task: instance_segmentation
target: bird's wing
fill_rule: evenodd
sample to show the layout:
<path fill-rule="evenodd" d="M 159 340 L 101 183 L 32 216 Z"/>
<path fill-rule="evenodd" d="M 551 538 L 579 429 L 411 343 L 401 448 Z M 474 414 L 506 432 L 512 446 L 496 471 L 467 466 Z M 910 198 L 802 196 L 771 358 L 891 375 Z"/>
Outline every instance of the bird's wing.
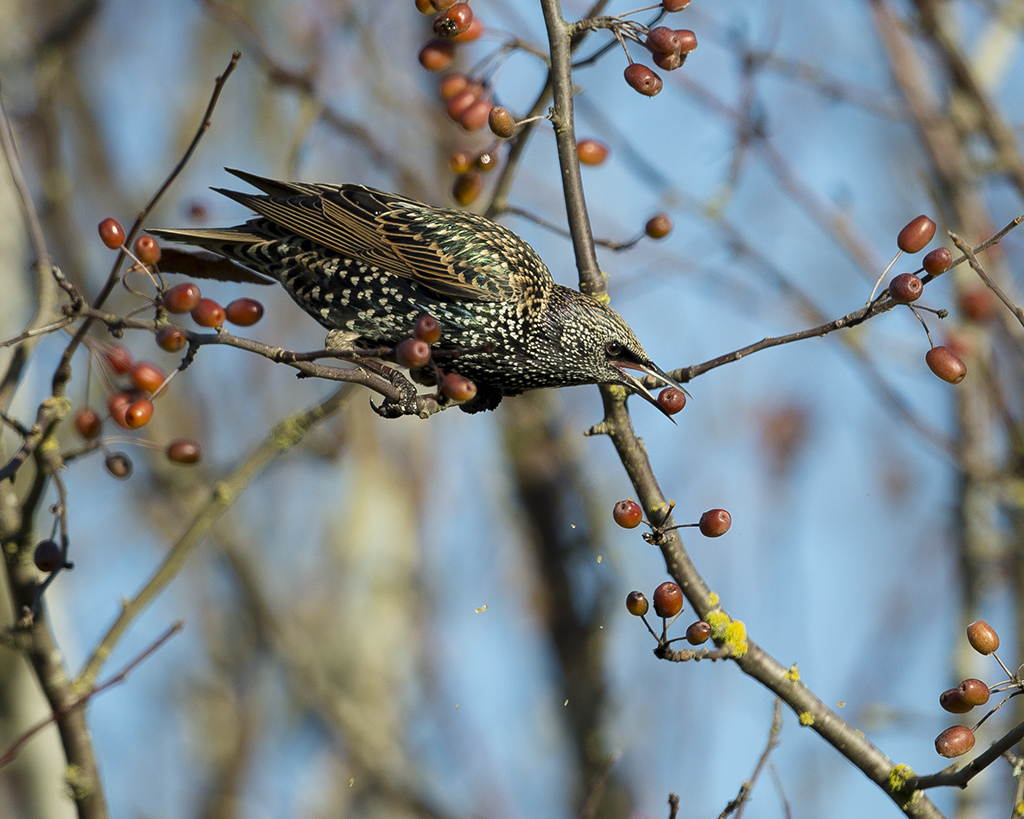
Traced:
<path fill-rule="evenodd" d="M 357 185 L 317 185 L 281 182 L 232 171 L 263 191 L 263 195 L 216 189 L 285 229 L 312 240 L 343 255 L 360 260 L 409 279 L 440 295 L 466 300 L 501 300 L 520 290 L 519 278 L 525 276 L 535 285 L 551 277 L 534 250 L 508 229 L 477 215 L 449 209 L 436 209 L 406 198 Z"/>

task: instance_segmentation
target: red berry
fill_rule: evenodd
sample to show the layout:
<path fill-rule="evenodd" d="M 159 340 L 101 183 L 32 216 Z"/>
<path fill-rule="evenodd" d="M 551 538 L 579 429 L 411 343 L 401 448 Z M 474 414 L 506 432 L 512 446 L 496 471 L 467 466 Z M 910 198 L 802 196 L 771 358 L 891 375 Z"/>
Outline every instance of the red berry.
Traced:
<path fill-rule="evenodd" d="M 142 391 L 152 393 L 156 391 L 163 383 L 166 377 L 164 372 L 156 365 L 149 362 L 141 361 L 132 366 L 131 377 L 136 387 Z"/>
<path fill-rule="evenodd" d="M 471 380 L 458 374 L 448 373 L 442 380 L 440 386 L 441 393 L 449 400 L 454 402 L 463 403 L 468 401 L 475 397 L 477 390 L 475 383 Z"/>
<path fill-rule="evenodd" d="M 497 136 L 501 138 L 507 139 L 512 137 L 516 130 L 516 121 L 509 111 L 503 107 L 495 106 L 490 109 L 488 120 L 488 124 L 491 131 Z"/>
<path fill-rule="evenodd" d="M 133 399 L 129 393 L 125 392 L 119 392 L 110 396 L 107 404 L 111 419 L 119 426 L 125 428 L 129 428 L 126 420 L 125 414 Z"/>
<path fill-rule="evenodd" d="M 167 311 L 174 314 L 182 314 L 191 312 L 198 304 L 202 298 L 200 288 L 192 282 L 184 282 L 171 287 L 165 292 L 163 297 L 164 305 Z"/>
<path fill-rule="evenodd" d="M 898 247 L 905 252 L 916 253 L 923 249 L 931 240 L 934 236 L 936 228 L 934 221 L 924 215 L 920 215 L 905 225 L 898 235 L 897 240 Z"/>
<path fill-rule="evenodd" d="M 684 56 L 692 52 L 696 49 L 698 44 L 696 34 L 691 30 L 682 29 L 675 32 L 680 40 L 680 50 Z"/>
<path fill-rule="evenodd" d="M 649 611 L 649 604 L 643 593 L 639 591 L 632 591 L 627 595 L 626 602 L 626 606 L 629 613 L 635 616 L 643 616 Z"/>
<path fill-rule="evenodd" d="M 581 140 L 577 144 L 577 152 L 580 163 L 584 165 L 593 166 L 598 166 L 605 162 L 608 156 L 609 151 L 607 146 L 599 141 L 590 138 Z"/>
<path fill-rule="evenodd" d="M 199 461 L 201 457 L 201 450 L 198 443 L 189 439 L 176 439 L 169 444 L 166 449 L 166 453 L 169 460 L 176 463 L 183 464 L 193 464 Z"/>
<path fill-rule="evenodd" d="M 458 116 L 458 121 L 463 128 L 468 131 L 473 131 L 484 127 L 488 122 L 489 115 L 492 105 L 490 100 L 483 98 L 478 98 Z"/>
<path fill-rule="evenodd" d="M 437 343 L 440 340 L 442 333 L 440 325 L 434 317 L 428 314 L 422 314 L 417 320 L 414 329 L 415 336 L 429 344 Z"/>
<path fill-rule="evenodd" d="M 643 510 L 637 502 L 631 499 L 618 501 L 613 508 L 613 518 L 616 523 L 623 528 L 631 529 L 639 526 L 643 519 Z"/>
<path fill-rule="evenodd" d="M 483 179 L 479 173 L 475 171 L 471 171 L 458 177 L 454 183 L 452 193 L 455 200 L 461 205 L 465 206 L 471 204 L 479 196 L 483 189 Z"/>
<path fill-rule="evenodd" d="M 711 625 L 704 621 L 697 621 L 688 626 L 685 637 L 687 641 L 692 645 L 701 645 L 710 638 L 712 630 Z"/>
<path fill-rule="evenodd" d="M 923 284 L 920 278 L 914 273 L 903 273 L 894 277 L 889 286 L 889 294 L 896 303 L 904 304 L 912 302 L 920 298 L 923 292 Z"/>
<path fill-rule="evenodd" d="M 420 63 L 427 71 L 442 71 L 450 65 L 454 56 L 454 45 L 449 41 L 435 39 L 428 42 L 421 48 L 418 57 Z"/>
<path fill-rule="evenodd" d="M 435 19 L 432 27 L 437 36 L 446 39 L 451 39 L 467 31 L 473 19 L 473 12 L 467 3 L 462 2 L 454 4 Z"/>
<path fill-rule="evenodd" d="M 671 416 L 682 410 L 686 402 L 686 395 L 683 391 L 671 386 L 663 389 L 659 394 L 657 400 L 658 407 L 666 414 Z"/>
<path fill-rule="evenodd" d="M 75 425 L 78 432 L 84 439 L 91 440 L 99 436 L 102 430 L 102 421 L 99 415 L 94 409 L 86 407 L 79 410 L 76 414 L 74 420 Z"/>
<path fill-rule="evenodd" d="M 187 344 L 187 338 L 185 332 L 179 327 L 175 325 L 164 325 L 156 332 L 155 337 L 157 345 L 162 349 L 168 352 L 174 353 L 179 352 L 185 348 Z"/>
<path fill-rule="evenodd" d="M 975 743 L 974 733 L 967 726 L 953 726 L 943 731 L 935 740 L 935 747 L 938 754 L 944 757 L 951 758 L 963 755 L 972 749 Z"/>
<path fill-rule="evenodd" d="M 731 515 L 726 509 L 711 509 L 703 513 L 699 521 L 699 528 L 702 534 L 707 537 L 718 537 L 723 535 L 728 531 L 731 526 Z"/>
<path fill-rule="evenodd" d="M 447 102 L 460 92 L 464 91 L 470 86 L 471 82 L 465 75 L 456 73 L 445 76 L 441 81 L 439 85 L 439 93 L 443 101 Z"/>
<path fill-rule="evenodd" d="M 660 77 L 647 66 L 637 63 L 632 63 L 625 69 L 624 76 L 627 83 L 638 92 L 646 96 L 654 96 L 662 90 L 663 83 Z"/>
<path fill-rule="evenodd" d="M 133 466 L 129 457 L 123 453 L 116 452 L 109 454 L 105 460 L 105 466 L 112 475 L 120 479 L 126 479 L 130 477 L 133 470 Z"/>
<path fill-rule="evenodd" d="M 64 562 L 63 551 L 60 546 L 53 539 L 47 539 L 39 542 L 35 548 L 34 555 L 34 563 L 39 570 L 48 573 L 52 573 L 62 566 Z"/>
<path fill-rule="evenodd" d="M 652 53 L 652 61 L 660 68 L 666 71 L 672 71 L 682 67 L 686 56 L 677 51 L 669 53 L 656 52 Z"/>
<path fill-rule="evenodd" d="M 682 42 L 676 31 L 664 26 L 658 26 L 649 30 L 646 39 L 646 45 L 652 52 L 668 54 L 681 52 Z"/>
<path fill-rule="evenodd" d="M 208 298 L 202 298 L 194 308 L 190 311 L 192 319 L 199 325 L 205 327 L 218 327 L 222 326 L 227 317 L 224 309 L 220 304 L 213 300 Z"/>
<path fill-rule="evenodd" d="M 648 237 L 655 239 L 661 239 L 666 237 L 671 231 L 673 227 L 672 221 L 668 215 L 663 213 L 659 213 L 649 219 L 645 226 L 645 232 Z"/>
<path fill-rule="evenodd" d="M 157 241 L 153 237 L 146 235 L 142 235 L 137 238 L 134 244 L 134 252 L 136 257 L 142 262 L 147 265 L 156 265 L 161 256 L 161 250 Z"/>
<path fill-rule="evenodd" d="M 986 704 L 990 697 L 990 688 L 982 681 L 975 678 L 967 678 L 961 682 L 957 689 L 960 697 L 964 702 L 972 706 L 980 706 Z"/>
<path fill-rule="evenodd" d="M 957 688 L 951 688 L 944 691 L 940 694 L 939 701 L 940 707 L 944 710 L 950 713 L 959 714 L 966 713 L 972 710 L 973 706 L 963 700 Z"/>
<path fill-rule="evenodd" d="M 481 100 L 481 91 L 477 85 L 472 85 L 448 98 L 446 105 L 446 112 L 451 119 L 458 121 L 462 114 L 477 102 Z"/>
<path fill-rule="evenodd" d="M 249 298 L 239 298 L 229 303 L 224 309 L 226 320 L 238 326 L 252 326 L 260 320 L 265 312 L 263 306 L 259 301 Z"/>
<path fill-rule="evenodd" d="M 943 380 L 953 384 L 957 384 L 964 380 L 967 373 L 966 365 L 960 357 L 947 346 L 937 346 L 930 349 L 926 354 L 926 363 L 933 373 Z"/>
<path fill-rule="evenodd" d="M 395 356 L 398 363 L 403 367 L 410 369 L 416 369 L 424 366 L 429 362 L 431 354 L 430 345 L 418 338 L 412 338 L 401 341 L 395 349 Z"/>
<path fill-rule="evenodd" d="M 677 12 L 683 10 L 690 4 L 691 0 L 662 0 L 662 6 L 666 12 Z"/>
<path fill-rule="evenodd" d="M 922 262 L 923 269 L 928 273 L 933 275 L 937 275 L 942 273 L 949 269 L 952 263 L 952 254 L 950 250 L 944 247 L 933 249 L 923 257 Z"/>
<path fill-rule="evenodd" d="M 103 243 L 110 249 L 117 249 L 123 245 L 126 235 L 123 227 L 118 221 L 112 218 L 107 218 L 100 222 L 98 226 L 99 234 Z"/>
<path fill-rule="evenodd" d="M 987 655 L 994 653 L 999 648 L 1000 640 L 997 631 L 984 620 L 979 620 L 967 626 L 967 634 L 971 647 L 980 654 Z"/>
<path fill-rule="evenodd" d="M 461 43 L 473 41 L 478 39 L 484 34 L 484 25 L 479 17 L 474 16 L 470 23 L 468 28 L 464 31 L 452 38 L 452 42 Z"/>
<path fill-rule="evenodd" d="M 142 398 L 135 401 L 128 406 L 125 412 L 125 422 L 128 427 L 134 429 L 141 427 L 148 423 L 151 419 L 153 414 L 154 408 L 152 402 L 148 399 Z"/>
<path fill-rule="evenodd" d="M 667 619 L 675 616 L 683 609 L 683 596 L 680 588 L 675 582 L 665 581 L 656 588 L 653 597 L 653 605 L 657 615 Z"/>
<path fill-rule="evenodd" d="M 131 354 L 125 347 L 118 345 L 111 345 L 104 353 L 105 359 L 114 372 L 120 375 L 126 374 L 131 368 L 133 363 Z"/>

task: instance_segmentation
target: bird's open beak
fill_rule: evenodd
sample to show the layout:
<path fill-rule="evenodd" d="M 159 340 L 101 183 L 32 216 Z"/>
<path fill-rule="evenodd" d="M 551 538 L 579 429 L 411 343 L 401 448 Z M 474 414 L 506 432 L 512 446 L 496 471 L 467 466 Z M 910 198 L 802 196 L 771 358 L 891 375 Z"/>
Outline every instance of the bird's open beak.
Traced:
<path fill-rule="evenodd" d="M 626 369 L 631 369 L 639 371 L 656 379 L 666 386 L 670 386 L 680 390 L 689 397 L 689 393 L 680 385 L 654 364 L 646 365 L 625 361 L 621 362 L 615 361 L 614 365 L 623 375 L 629 387 L 647 401 L 655 406 L 675 423 L 670 413 L 663 409 L 658 402 L 656 397 L 647 389 L 639 379 Z"/>

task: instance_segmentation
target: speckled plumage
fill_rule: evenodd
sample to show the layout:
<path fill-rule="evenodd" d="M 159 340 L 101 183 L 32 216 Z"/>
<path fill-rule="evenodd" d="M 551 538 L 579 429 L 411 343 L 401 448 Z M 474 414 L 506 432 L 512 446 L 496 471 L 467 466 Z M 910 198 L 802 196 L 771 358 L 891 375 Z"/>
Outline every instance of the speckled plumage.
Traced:
<path fill-rule="evenodd" d="M 445 368 L 475 380 L 479 396 L 468 409 L 494 408 L 502 396 L 536 388 L 612 382 L 631 388 L 653 403 L 654 399 L 625 368 L 632 368 L 672 383 L 653 363 L 621 316 L 591 297 L 555 283 L 543 261 L 527 243 L 507 229 L 483 217 L 458 210 L 435 208 L 403 197 L 360 186 L 280 182 L 233 170 L 229 171 L 262 191 L 262 195 L 215 189 L 253 210 L 258 215 L 243 225 L 228 228 L 149 231 L 158 236 L 206 248 L 279 281 L 299 305 L 330 331 L 329 340 L 362 346 L 392 346 L 410 335 L 418 315 L 429 312 L 443 327 L 439 350 L 492 347 L 447 361 Z"/>

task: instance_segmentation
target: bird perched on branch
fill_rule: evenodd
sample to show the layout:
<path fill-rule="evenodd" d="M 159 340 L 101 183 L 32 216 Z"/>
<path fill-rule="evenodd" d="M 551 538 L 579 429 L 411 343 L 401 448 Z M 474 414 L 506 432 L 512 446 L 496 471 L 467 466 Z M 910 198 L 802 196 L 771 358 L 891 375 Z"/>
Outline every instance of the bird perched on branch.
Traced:
<path fill-rule="evenodd" d="M 529 389 L 587 384 L 620 384 L 658 406 L 657 400 L 629 370 L 651 375 L 667 385 L 678 386 L 653 363 L 628 325 L 616 312 L 587 294 L 555 283 L 540 256 L 512 231 L 481 216 L 457 210 L 431 207 L 416 201 L 362 186 L 281 182 L 232 169 L 228 171 L 263 192 L 259 194 L 214 189 L 258 214 L 240 226 L 208 229 L 149 230 L 157 236 L 207 249 L 278 281 L 304 310 L 330 331 L 329 346 L 392 347 L 410 336 L 417 318 L 426 312 L 439 322 L 443 334 L 434 349 L 466 352 L 445 360 L 445 370 L 473 379 L 478 390 L 476 399 L 463 407 L 467 412 L 494 408 L 504 395 L 515 395 Z"/>

